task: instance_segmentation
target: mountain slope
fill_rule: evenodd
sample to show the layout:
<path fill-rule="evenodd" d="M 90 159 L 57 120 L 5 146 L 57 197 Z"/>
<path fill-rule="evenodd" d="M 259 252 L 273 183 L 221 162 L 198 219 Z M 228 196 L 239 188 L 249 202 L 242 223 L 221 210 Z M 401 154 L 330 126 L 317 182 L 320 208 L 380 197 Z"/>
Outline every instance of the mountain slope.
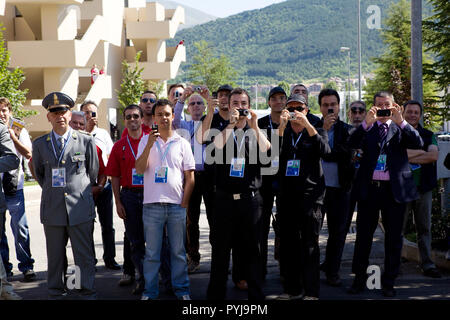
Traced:
<path fill-rule="evenodd" d="M 180 25 L 179 30 L 187 29 L 200 24 L 206 23 L 210 21 L 215 20 L 217 17 L 208 14 L 196 9 L 190 7 L 185 5 L 183 5 L 173 1 L 159 0 L 157 2 L 163 5 L 167 9 L 174 9 L 178 6 L 184 7 L 185 11 L 185 25 Z M 147 2 L 152 2 L 155 0 L 147 0 Z"/>
<path fill-rule="evenodd" d="M 312 79 L 323 79 L 335 76 L 348 77 L 348 62 L 347 53 L 340 53 L 340 46 L 351 47 L 351 76 L 356 78 L 357 70 L 357 0 L 288 0 L 262 9 L 247 11 L 226 18 L 222 18 L 178 32 L 175 39 L 168 44 L 175 44 L 184 38 L 187 49 L 187 61 L 182 67 L 183 71 L 190 64 L 195 49 L 192 43 L 202 40 L 208 41 L 218 54 L 224 54 L 230 57 L 235 67 L 240 70 L 242 79 L 247 80 L 257 80 L 261 83 L 271 83 L 282 80 L 293 81 Z M 371 72 L 372 64 L 369 58 L 380 55 L 384 47 L 379 36 L 379 30 L 369 30 L 365 21 L 371 16 L 366 11 L 369 5 L 378 5 L 381 9 L 382 20 L 392 0 L 361 0 L 362 57 L 363 73 Z"/>

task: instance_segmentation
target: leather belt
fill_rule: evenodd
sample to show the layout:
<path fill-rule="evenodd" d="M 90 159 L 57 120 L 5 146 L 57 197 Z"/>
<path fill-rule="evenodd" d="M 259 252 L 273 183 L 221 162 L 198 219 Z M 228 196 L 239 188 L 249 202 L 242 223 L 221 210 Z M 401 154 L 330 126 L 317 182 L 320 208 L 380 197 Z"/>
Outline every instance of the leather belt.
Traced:
<path fill-rule="evenodd" d="M 135 188 L 126 187 L 122 187 L 121 191 L 124 191 L 136 193 L 143 193 L 143 188 L 139 187 Z"/>

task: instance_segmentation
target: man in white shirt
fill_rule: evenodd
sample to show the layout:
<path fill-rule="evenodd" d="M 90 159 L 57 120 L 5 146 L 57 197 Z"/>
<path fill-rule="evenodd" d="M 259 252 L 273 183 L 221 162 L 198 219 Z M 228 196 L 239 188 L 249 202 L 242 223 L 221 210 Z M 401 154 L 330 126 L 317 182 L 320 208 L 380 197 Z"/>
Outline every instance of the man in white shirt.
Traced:
<path fill-rule="evenodd" d="M 7 208 L 11 216 L 11 228 L 15 240 L 16 256 L 19 263 L 18 267 L 24 276 L 24 281 L 33 281 L 36 277 L 33 267 L 34 261 L 31 257 L 29 229 L 25 212 L 25 203 L 23 190 L 24 184 L 24 172 L 22 168 L 22 163 L 24 158 L 29 160 L 31 157 L 32 144 L 28 132 L 25 128 L 21 128 L 21 124 L 15 125 L 12 116 L 12 107 L 8 98 L 0 98 L 0 119 L 7 125 L 9 125 L 9 132 L 15 148 L 15 152 L 19 159 L 19 167 L 16 169 L 3 174 L 3 188 L 5 195 Z M 11 275 L 13 266 L 9 261 L 9 250 L 5 227 L 5 218 L 1 222 L 2 223 L 1 244 L 0 249 L 3 261 L 7 274 Z"/>
<path fill-rule="evenodd" d="M 136 163 L 136 173 L 144 175 L 144 201 L 143 214 L 144 232 L 146 243 L 146 252 L 144 262 L 145 289 L 142 298 L 144 300 L 152 300 L 157 299 L 159 294 L 158 285 L 158 274 L 161 263 L 160 259 L 164 226 L 166 223 L 170 247 L 170 255 L 173 291 L 179 300 L 190 300 L 185 246 L 186 236 L 186 210 L 194 185 L 194 175 L 195 163 L 190 144 L 173 130 L 172 123 L 174 116 L 173 106 L 167 99 L 157 101 L 153 109 L 154 118 L 158 128 L 142 138 L 139 145 Z"/>
<path fill-rule="evenodd" d="M 113 227 L 113 198 L 111 185 L 108 179 L 104 186 L 98 185 L 102 189 L 99 195 L 94 199 L 102 231 L 103 252 L 103 258 L 106 268 L 114 270 L 120 270 L 120 267 L 115 260 L 116 251 L 115 248 L 115 231 Z M 98 106 L 94 101 L 86 100 L 80 107 L 80 111 L 84 112 L 86 117 L 86 125 L 85 130 L 93 136 L 96 144 L 101 150 L 104 164 L 107 166 L 107 162 L 113 146 L 113 142 L 107 130 L 98 127 Z"/>

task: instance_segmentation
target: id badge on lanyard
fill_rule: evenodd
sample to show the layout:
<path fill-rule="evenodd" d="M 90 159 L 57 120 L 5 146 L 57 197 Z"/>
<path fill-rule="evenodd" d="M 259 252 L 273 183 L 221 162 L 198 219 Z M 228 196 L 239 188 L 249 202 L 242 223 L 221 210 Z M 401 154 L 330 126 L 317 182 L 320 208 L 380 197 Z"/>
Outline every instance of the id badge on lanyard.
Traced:
<path fill-rule="evenodd" d="M 244 177 L 245 163 L 245 158 L 233 158 L 231 162 L 230 171 L 230 176 L 233 177 L 237 177 L 242 178 Z"/>
<path fill-rule="evenodd" d="M 58 159 L 56 152 L 52 138 L 50 136 L 50 139 L 53 149 L 54 154 L 57 161 L 57 168 L 52 168 L 52 187 L 59 188 L 67 187 L 66 186 L 66 168 L 64 167 L 59 167 L 59 163 L 60 163 L 63 156 L 66 148 L 69 142 L 71 136 L 71 132 L 69 132 L 69 138 L 61 152 L 60 156 Z"/>
<path fill-rule="evenodd" d="M 131 173 L 132 183 L 133 186 L 143 186 L 144 182 L 144 176 L 143 174 L 139 174 L 137 173 L 135 168 L 133 168 Z M 132 154 L 135 160 L 136 160 L 136 156 L 134 151 L 131 145 L 128 135 L 127 136 L 127 140 Z"/>
<path fill-rule="evenodd" d="M 380 154 L 377 161 L 377 165 L 376 166 L 375 171 L 386 171 L 386 154 Z"/>
<path fill-rule="evenodd" d="M 154 182 L 157 183 L 167 183 L 168 177 L 168 167 L 163 165 L 165 159 L 173 141 L 169 142 L 169 144 L 166 148 L 166 151 L 162 154 L 160 145 L 158 141 L 156 141 L 157 148 L 160 155 L 161 161 L 161 166 L 156 167 L 155 170 L 155 178 Z"/>
<path fill-rule="evenodd" d="M 295 160 L 290 160 L 287 162 L 286 175 L 287 176 L 299 176 L 300 168 L 300 160 L 297 160 L 293 159 Z"/>
<path fill-rule="evenodd" d="M 230 173 L 230 177 L 235 177 L 242 178 L 244 177 L 245 165 L 245 158 L 241 157 L 237 158 L 232 158 L 231 160 Z M 244 143 L 245 143 L 245 138 L 243 137 L 240 145 L 238 148 L 238 155 L 240 155 L 240 152 Z M 236 136 L 235 135 L 233 130 L 233 137 L 236 143 L 236 145 L 238 145 Z"/>

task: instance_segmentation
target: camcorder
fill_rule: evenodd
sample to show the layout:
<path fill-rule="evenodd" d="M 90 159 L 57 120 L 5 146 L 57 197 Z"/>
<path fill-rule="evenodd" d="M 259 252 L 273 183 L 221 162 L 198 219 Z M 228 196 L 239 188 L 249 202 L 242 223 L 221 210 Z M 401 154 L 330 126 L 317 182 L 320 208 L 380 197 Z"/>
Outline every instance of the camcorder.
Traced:
<path fill-rule="evenodd" d="M 377 117 L 387 117 L 391 116 L 391 110 L 389 109 L 378 109 L 376 113 Z"/>
<path fill-rule="evenodd" d="M 155 131 L 153 132 L 158 132 L 158 125 L 156 124 L 152 124 L 151 128 L 152 132 Z"/>
<path fill-rule="evenodd" d="M 246 109 L 238 109 L 239 115 L 240 117 L 245 116 L 246 118 L 249 114 L 249 111 Z"/>

